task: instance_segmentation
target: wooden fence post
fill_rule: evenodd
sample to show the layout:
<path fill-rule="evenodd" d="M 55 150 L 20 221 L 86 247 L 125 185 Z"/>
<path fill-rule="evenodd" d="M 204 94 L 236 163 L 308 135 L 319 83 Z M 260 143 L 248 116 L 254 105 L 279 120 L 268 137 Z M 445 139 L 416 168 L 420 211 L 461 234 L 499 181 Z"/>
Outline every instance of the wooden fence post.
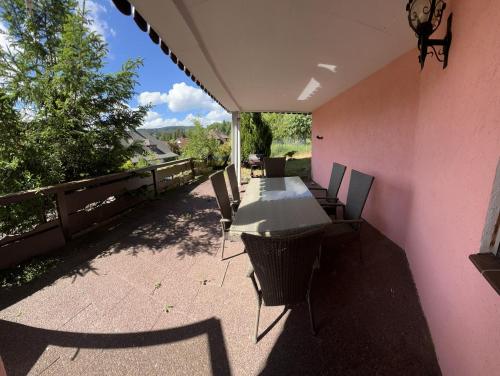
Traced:
<path fill-rule="evenodd" d="M 193 180 L 196 176 L 195 167 L 195 164 L 193 158 L 190 158 L 190 163 L 191 171 L 193 176 Z"/>
<path fill-rule="evenodd" d="M 154 193 L 155 197 L 158 196 L 158 188 L 157 173 L 156 175 L 157 170 L 155 167 L 152 171 L 153 181 L 154 189 Z"/>
<path fill-rule="evenodd" d="M 61 228 L 66 242 L 71 239 L 69 228 L 69 216 L 66 199 L 65 191 L 61 189 L 56 192 L 57 208 L 58 215 L 60 222 Z"/>

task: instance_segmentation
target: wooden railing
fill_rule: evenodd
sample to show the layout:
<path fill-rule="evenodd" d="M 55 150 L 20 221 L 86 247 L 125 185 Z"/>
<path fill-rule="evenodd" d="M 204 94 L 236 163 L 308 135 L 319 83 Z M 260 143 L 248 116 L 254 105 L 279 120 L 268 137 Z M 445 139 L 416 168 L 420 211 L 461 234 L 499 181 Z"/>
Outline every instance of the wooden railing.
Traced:
<path fill-rule="evenodd" d="M 48 202 L 53 204 L 52 213 L 41 215 L 42 220 L 29 230 L 19 233 L 7 235 L 0 239 L 0 269 L 13 266 L 34 256 L 44 254 L 63 247 L 69 240 L 82 235 L 108 222 L 133 207 L 144 201 L 149 197 L 157 195 L 168 189 L 184 184 L 196 175 L 196 170 L 202 165 L 190 159 L 183 159 L 129 171 L 106 175 L 90 179 L 65 183 L 39 189 L 0 196 L 0 207 L 6 207 L 42 197 Z"/>

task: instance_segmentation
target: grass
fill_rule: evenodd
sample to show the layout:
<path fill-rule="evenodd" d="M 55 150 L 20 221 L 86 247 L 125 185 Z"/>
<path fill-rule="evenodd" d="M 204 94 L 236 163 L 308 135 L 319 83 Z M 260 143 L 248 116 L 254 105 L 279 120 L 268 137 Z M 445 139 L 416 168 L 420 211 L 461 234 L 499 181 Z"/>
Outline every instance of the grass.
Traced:
<path fill-rule="evenodd" d="M 310 155 L 311 149 L 311 143 L 276 143 L 271 144 L 271 157 L 282 157 L 287 153 L 295 151 L 297 153 L 293 156 L 295 157 L 298 155 Z"/>
<path fill-rule="evenodd" d="M 0 270 L 0 288 L 5 288 L 24 285 L 38 278 L 56 266 L 56 265 L 60 260 L 56 258 L 45 258 L 41 257 L 39 258 L 35 258 L 27 262 L 8 269 Z"/>
<path fill-rule="evenodd" d="M 287 159 L 285 172 L 286 176 L 299 176 L 303 178 L 310 179 L 311 161 L 311 156 L 310 151 L 300 153 L 296 153 L 293 158 Z M 241 173 L 242 182 L 247 182 L 250 178 L 250 169 L 242 166 Z M 260 176 L 260 171 L 256 171 L 255 174 L 256 176 Z"/>

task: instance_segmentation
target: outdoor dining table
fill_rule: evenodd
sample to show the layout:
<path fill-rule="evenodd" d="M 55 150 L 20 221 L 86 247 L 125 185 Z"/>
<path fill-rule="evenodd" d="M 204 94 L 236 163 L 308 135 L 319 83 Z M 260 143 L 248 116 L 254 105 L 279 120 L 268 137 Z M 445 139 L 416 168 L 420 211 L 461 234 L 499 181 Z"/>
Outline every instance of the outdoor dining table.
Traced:
<path fill-rule="evenodd" d="M 310 229 L 323 227 L 331 223 L 331 219 L 323 209 L 304 183 L 299 177 L 283 177 L 281 178 L 252 178 L 247 186 L 246 191 L 233 220 L 230 230 L 231 235 L 237 236 L 243 233 L 248 233 L 266 236 L 295 233 Z"/>

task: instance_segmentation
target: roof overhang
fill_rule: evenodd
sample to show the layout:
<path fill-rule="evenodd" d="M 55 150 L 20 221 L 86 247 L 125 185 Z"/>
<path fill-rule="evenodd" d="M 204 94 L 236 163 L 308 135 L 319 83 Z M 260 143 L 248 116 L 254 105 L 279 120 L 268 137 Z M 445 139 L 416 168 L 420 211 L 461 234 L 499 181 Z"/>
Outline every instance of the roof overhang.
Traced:
<path fill-rule="evenodd" d="M 130 0 L 136 11 L 136 22 L 151 25 L 145 30 L 154 30 L 168 48 L 183 63 L 179 65 L 229 111 L 283 112 L 311 112 L 326 102 L 370 75 L 415 46 L 415 38 L 408 25 L 404 0 L 226 0 L 176 0 L 166 1 Z"/>

